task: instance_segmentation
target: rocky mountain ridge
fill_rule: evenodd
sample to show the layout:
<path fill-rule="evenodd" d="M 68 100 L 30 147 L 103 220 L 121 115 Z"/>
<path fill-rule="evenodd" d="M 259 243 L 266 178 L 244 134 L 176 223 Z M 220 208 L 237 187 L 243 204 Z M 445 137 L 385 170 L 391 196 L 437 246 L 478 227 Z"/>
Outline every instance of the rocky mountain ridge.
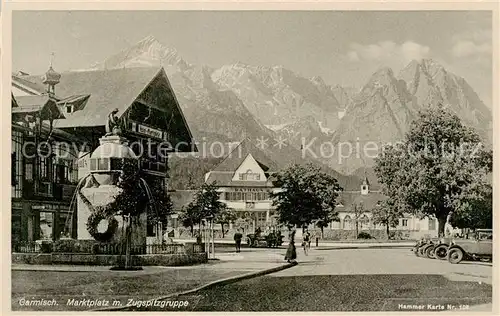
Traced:
<path fill-rule="evenodd" d="M 266 150 L 273 152 L 276 159 L 284 163 L 304 158 L 299 149 L 312 138 L 318 139 L 312 149 L 317 153 L 322 143 L 327 141 L 334 145 L 344 142 L 391 142 L 402 138 L 418 111 L 430 105 L 440 103 L 455 113 L 467 124 L 475 128 L 487 138 L 491 135 L 492 121 L 491 111 L 484 104 L 465 79 L 449 72 L 437 62 L 430 59 L 411 62 L 396 75 L 391 68 L 382 68 L 375 72 L 361 89 L 327 85 L 321 77 L 306 78 L 281 66 L 268 67 L 248 65 L 240 62 L 215 68 L 190 64 L 182 58 L 176 50 L 164 46 L 150 36 L 131 47 L 93 66 L 94 69 L 146 66 L 163 66 L 167 72 L 185 115 L 197 138 L 205 137 L 235 140 L 246 138 L 265 138 L 271 141 L 280 137 L 285 138 L 290 146 L 278 149 L 270 145 Z M 350 173 L 362 167 L 370 166 L 372 161 L 363 157 L 354 157 L 343 162 L 331 157 L 305 157 L 314 160 L 319 160 L 344 173 Z"/>

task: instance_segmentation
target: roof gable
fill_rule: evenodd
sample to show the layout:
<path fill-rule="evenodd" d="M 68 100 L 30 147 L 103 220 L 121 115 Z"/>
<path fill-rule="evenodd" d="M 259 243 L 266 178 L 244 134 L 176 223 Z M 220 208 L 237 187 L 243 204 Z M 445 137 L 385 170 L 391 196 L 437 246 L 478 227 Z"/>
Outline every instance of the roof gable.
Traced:
<path fill-rule="evenodd" d="M 228 154 L 220 164 L 215 167 L 213 171 L 224 171 L 235 172 L 240 166 L 248 155 L 251 154 L 252 158 L 258 163 L 261 169 L 265 172 L 276 169 L 277 167 L 276 163 L 270 159 L 259 149 L 253 145 L 249 139 L 244 139 Z"/>
<path fill-rule="evenodd" d="M 179 104 L 174 91 L 171 86 L 168 78 L 163 68 L 160 71 L 135 100 L 134 105 L 141 107 L 148 106 L 153 109 L 158 109 L 162 114 L 151 117 L 151 111 L 142 121 L 144 125 L 148 124 L 150 119 L 156 122 L 156 127 L 166 131 L 168 135 L 168 141 L 172 146 L 175 151 L 187 152 L 198 151 L 194 143 L 193 145 L 193 138 L 189 126 L 186 121 L 182 110 Z M 127 118 L 134 119 L 134 116 L 127 116 Z M 129 109 L 128 112 L 134 112 L 133 109 Z M 141 124 L 141 120 L 137 123 Z"/>
<path fill-rule="evenodd" d="M 40 112 L 42 115 L 43 119 L 56 119 L 62 117 L 60 110 L 56 105 L 56 101 L 52 99 L 47 95 L 27 95 L 25 96 L 19 96 L 15 99 L 16 103 L 12 106 L 12 114 L 19 115 L 24 115 L 29 113 Z"/>
<path fill-rule="evenodd" d="M 12 83 L 13 91 L 19 92 L 19 95 L 40 95 L 45 93 L 46 89 L 42 82 L 41 77 L 37 79 L 32 79 L 37 77 L 31 76 L 20 76 L 13 73 L 12 77 Z"/>
<path fill-rule="evenodd" d="M 253 179 L 253 181 L 266 181 L 267 179 L 265 172 L 260 164 L 256 161 L 254 157 L 249 153 L 235 171 L 233 176 L 232 181 L 245 180 L 250 180 L 248 179 L 242 179 L 239 175 L 244 175 L 250 173 L 256 175 L 258 175 L 258 179 Z"/>
<path fill-rule="evenodd" d="M 378 203 L 386 199 L 386 196 L 379 192 L 370 192 L 364 196 L 360 191 L 349 191 L 347 192 L 341 192 L 339 197 L 337 200 L 337 206 L 340 210 L 350 212 L 352 211 L 354 205 L 363 205 L 363 208 L 367 211 L 371 211 L 376 207 Z"/>

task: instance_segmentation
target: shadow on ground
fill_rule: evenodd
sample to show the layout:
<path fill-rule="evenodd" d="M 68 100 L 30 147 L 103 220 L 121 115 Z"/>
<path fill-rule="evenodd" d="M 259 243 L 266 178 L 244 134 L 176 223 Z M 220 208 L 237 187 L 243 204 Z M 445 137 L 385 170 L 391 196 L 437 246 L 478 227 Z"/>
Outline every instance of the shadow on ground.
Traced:
<path fill-rule="evenodd" d="M 453 309 L 466 309 L 470 306 L 492 302 L 492 289 L 491 285 L 468 282 L 451 281 L 441 275 L 327 275 L 319 276 L 275 277 L 265 276 L 200 291 L 191 296 L 193 304 L 186 309 L 197 311 L 383 311 L 420 310 L 431 311 Z M 189 301 L 190 296 L 177 298 Z"/>

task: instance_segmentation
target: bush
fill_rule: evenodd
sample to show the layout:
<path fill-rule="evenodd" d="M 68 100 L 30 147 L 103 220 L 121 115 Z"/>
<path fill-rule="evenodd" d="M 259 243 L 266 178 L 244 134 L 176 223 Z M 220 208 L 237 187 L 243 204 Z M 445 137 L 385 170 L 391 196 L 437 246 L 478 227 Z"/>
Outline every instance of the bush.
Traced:
<path fill-rule="evenodd" d="M 357 237 L 359 239 L 372 239 L 372 236 L 368 233 L 364 232 L 360 232 Z"/>
<path fill-rule="evenodd" d="M 85 252 L 78 241 L 73 239 L 62 239 L 55 242 L 54 243 L 54 252 L 61 253 L 80 253 Z"/>
<path fill-rule="evenodd" d="M 41 246 L 40 244 L 40 249 L 42 253 L 51 253 L 53 250 L 53 245 L 52 241 L 44 241 L 46 240 L 42 241 Z"/>
<path fill-rule="evenodd" d="M 389 239 L 394 240 L 405 240 L 410 239 L 410 232 L 406 231 L 401 231 L 397 230 L 399 231 L 391 231 L 390 234 Z"/>

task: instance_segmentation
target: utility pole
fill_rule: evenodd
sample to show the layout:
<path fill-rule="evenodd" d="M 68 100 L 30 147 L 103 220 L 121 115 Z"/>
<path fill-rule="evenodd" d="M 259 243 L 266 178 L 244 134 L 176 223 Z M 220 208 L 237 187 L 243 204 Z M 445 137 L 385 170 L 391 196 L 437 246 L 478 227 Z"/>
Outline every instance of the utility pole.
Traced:
<path fill-rule="evenodd" d="M 213 216 L 210 221 L 211 225 L 212 242 L 212 251 L 213 259 L 215 259 L 215 238 L 214 229 Z"/>

